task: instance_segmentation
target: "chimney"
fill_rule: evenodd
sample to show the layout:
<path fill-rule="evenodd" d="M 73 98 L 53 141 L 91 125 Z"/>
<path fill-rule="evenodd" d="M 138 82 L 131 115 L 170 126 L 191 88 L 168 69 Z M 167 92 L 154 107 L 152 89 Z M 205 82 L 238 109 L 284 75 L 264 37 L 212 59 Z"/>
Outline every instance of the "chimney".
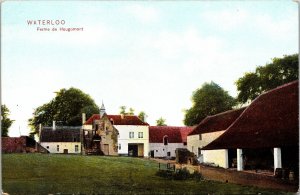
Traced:
<path fill-rule="evenodd" d="M 86 121 L 86 114 L 84 113 L 82 113 L 82 125 L 84 125 Z"/>
<path fill-rule="evenodd" d="M 39 127 L 39 140 L 38 140 L 40 144 L 41 138 L 41 134 L 42 128 L 42 124 L 40 122 Z"/>
<path fill-rule="evenodd" d="M 55 120 L 54 122 L 53 120 L 53 123 L 52 130 L 56 130 Z"/>
<path fill-rule="evenodd" d="M 121 119 L 124 119 L 124 114 L 121 114 Z"/>

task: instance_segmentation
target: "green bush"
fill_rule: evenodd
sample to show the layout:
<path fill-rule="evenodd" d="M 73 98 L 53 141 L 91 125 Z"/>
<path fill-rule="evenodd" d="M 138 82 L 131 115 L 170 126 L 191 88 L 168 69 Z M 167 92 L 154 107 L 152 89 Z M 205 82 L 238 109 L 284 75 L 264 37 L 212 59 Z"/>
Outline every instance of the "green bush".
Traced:
<path fill-rule="evenodd" d="M 173 177 L 175 180 L 185 180 L 191 177 L 191 175 L 187 169 L 185 168 L 181 169 L 178 169 L 175 173 Z"/>
<path fill-rule="evenodd" d="M 174 172 L 173 172 L 169 170 L 158 170 L 156 173 L 157 176 L 169 179 L 179 180 L 196 179 L 194 180 L 199 181 L 203 179 L 203 178 L 202 174 L 196 171 L 192 174 L 185 168 L 181 169 L 178 169 Z"/>
<path fill-rule="evenodd" d="M 191 177 L 197 181 L 203 180 L 204 179 L 201 173 L 197 171 L 195 171 L 192 175 L 191 173 Z"/>

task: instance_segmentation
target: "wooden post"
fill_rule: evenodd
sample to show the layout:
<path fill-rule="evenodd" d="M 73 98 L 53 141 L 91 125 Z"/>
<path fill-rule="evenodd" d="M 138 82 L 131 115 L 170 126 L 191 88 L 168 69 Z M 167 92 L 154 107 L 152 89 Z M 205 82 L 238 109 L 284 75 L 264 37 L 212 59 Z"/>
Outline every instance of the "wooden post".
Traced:
<path fill-rule="evenodd" d="M 237 169 L 238 171 L 242 171 L 244 169 L 243 160 L 243 153 L 242 149 L 237 149 Z"/>
<path fill-rule="evenodd" d="M 281 148 L 274 148 L 274 173 L 275 175 L 276 168 L 282 168 L 281 153 Z"/>

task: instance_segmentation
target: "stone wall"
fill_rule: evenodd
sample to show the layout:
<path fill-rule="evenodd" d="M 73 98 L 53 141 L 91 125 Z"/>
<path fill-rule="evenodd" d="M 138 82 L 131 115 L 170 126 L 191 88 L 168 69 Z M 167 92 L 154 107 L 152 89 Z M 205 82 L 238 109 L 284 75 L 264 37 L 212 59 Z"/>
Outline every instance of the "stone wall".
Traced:
<path fill-rule="evenodd" d="M 26 137 L 24 136 L 20 137 L 2 137 L 2 153 L 22 153 L 26 152 Z"/>
<path fill-rule="evenodd" d="M 274 176 L 263 175 L 263 174 L 252 173 L 221 168 L 210 167 L 201 165 L 200 166 L 182 165 L 176 165 L 176 168 L 182 168 L 186 167 L 191 173 L 195 170 L 199 171 L 202 175 L 204 179 L 218 181 L 226 183 L 232 183 L 251 186 L 256 186 L 261 188 L 276 189 L 284 191 L 296 192 L 298 189 L 298 182 L 296 181 L 292 182 L 287 180 L 283 180 L 279 178 L 275 178 Z"/>

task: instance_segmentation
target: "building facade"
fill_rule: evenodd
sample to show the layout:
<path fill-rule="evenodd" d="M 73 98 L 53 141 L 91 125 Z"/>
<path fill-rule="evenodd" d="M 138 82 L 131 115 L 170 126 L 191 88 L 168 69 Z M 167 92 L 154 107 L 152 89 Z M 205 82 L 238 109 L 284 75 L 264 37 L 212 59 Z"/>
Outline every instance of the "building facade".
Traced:
<path fill-rule="evenodd" d="M 229 151 L 235 151 L 235 154 L 228 158 L 236 158 L 238 172 L 245 169 L 256 170 L 261 169 L 275 171 L 278 169 L 282 169 L 291 171 L 298 179 L 299 173 L 299 80 L 286 84 L 264 93 L 256 98 L 233 124 L 227 129 L 225 133 L 203 148 L 207 150 L 225 149 Z"/>
<path fill-rule="evenodd" d="M 131 115 L 110 115 L 106 114 L 104 105 L 102 104 L 100 111 L 100 114 L 95 114 L 86 121 L 83 126 L 85 132 L 91 132 L 91 136 L 92 134 L 99 136 L 99 145 L 102 152 L 106 155 L 122 155 L 126 156 L 147 157 L 149 152 L 149 124 L 140 120 L 137 116 Z"/>
<path fill-rule="evenodd" d="M 222 135 L 226 130 L 241 114 L 246 108 L 240 108 L 242 109 L 232 110 L 228 111 L 207 117 L 198 124 L 188 136 L 187 139 L 188 150 L 192 152 L 197 156 L 200 163 L 208 163 L 217 166 L 228 168 L 232 166 L 232 162 L 229 162 L 228 157 L 228 150 L 224 149 L 208 150 L 203 150 L 204 147 Z"/>
<path fill-rule="evenodd" d="M 187 148 L 187 135 L 192 131 L 192 127 L 185 127 L 165 126 L 150 126 L 149 129 L 149 138 L 150 152 L 150 156 L 156 158 L 154 157 L 163 158 L 161 157 L 173 158 L 177 155 L 176 154 L 175 152 L 177 148 Z"/>
<path fill-rule="evenodd" d="M 40 145 L 47 149 L 50 153 L 67 154 L 71 153 L 72 154 L 81 154 L 81 146 L 80 133 L 81 127 L 70 127 L 66 126 L 56 127 L 52 126 L 54 127 L 42 127 L 40 131 Z"/>

